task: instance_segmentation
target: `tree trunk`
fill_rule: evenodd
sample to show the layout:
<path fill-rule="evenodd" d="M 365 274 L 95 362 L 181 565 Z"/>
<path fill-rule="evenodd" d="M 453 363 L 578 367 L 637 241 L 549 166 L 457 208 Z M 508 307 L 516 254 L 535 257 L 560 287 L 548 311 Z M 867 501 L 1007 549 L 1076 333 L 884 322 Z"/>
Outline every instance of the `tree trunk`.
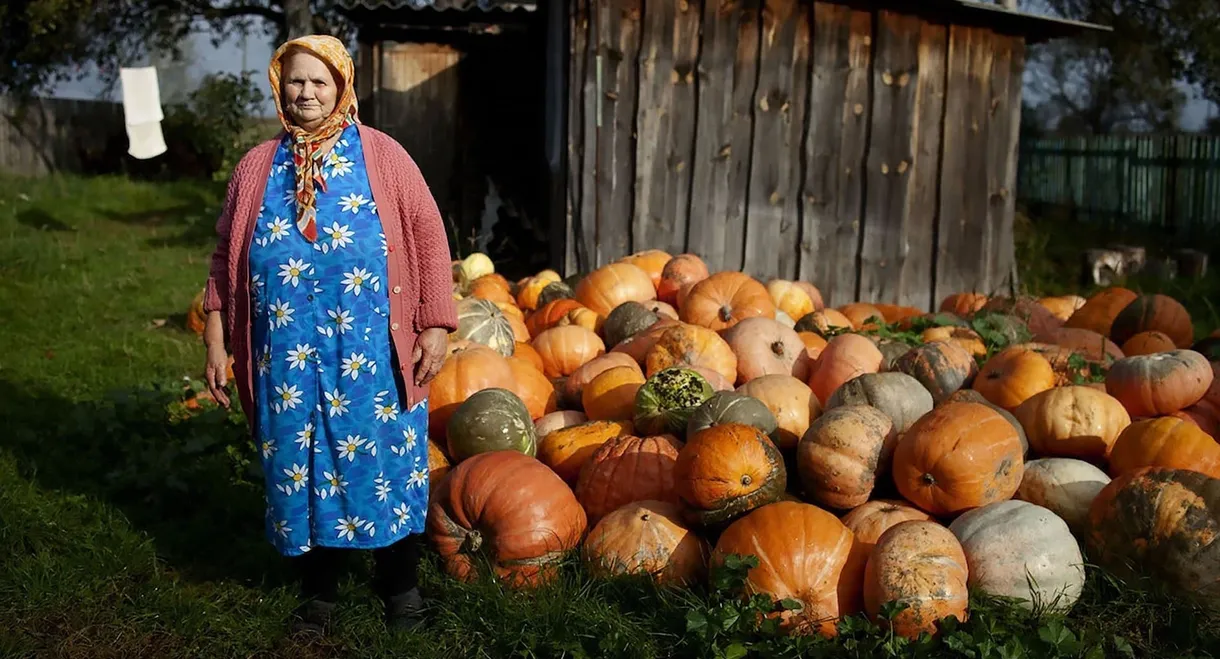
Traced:
<path fill-rule="evenodd" d="M 285 20 L 285 26 L 288 39 L 293 39 L 303 36 L 313 34 L 313 17 L 309 0 L 283 0 L 282 4 Z"/>

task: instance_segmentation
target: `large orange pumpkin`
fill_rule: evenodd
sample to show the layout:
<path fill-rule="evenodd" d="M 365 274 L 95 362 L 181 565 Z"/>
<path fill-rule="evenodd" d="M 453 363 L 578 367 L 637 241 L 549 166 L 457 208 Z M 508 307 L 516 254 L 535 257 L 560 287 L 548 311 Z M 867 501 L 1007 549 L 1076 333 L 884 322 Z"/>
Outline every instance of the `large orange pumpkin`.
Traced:
<path fill-rule="evenodd" d="M 1087 386 L 1066 386 L 1043 391 L 1029 398 L 1013 411 L 1014 416 L 1020 421 L 1032 449 L 1040 456 L 1076 458 L 1088 461 L 1101 462 L 1106 459 L 1119 435 L 1131 422 L 1128 412 L 1118 400 L 1102 391 Z"/>
<path fill-rule="evenodd" d="M 591 421 L 560 429 L 539 437 L 537 452 L 537 458 L 553 470 L 566 482 L 575 486 L 583 466 L 601 446 L 610 440 L 634 432 L 633 424 L 629 421 Z"/>
<path fill-rule="evenodd" d="M 745 318 L 758 317 L 775 318 L 776 308 L 769 294 L 763 285 L 744 273 L 726 271 L 715 274 L 695 284 L 679 309 L 681 321 L 717 331 L 731 327 Z"/>
<path fill-rule="evenodd" d="M 568 376 L 582 366 L 605 352 L 605 346 L 602 340 L 591 330 L 574 325 L 554 327 L 543 332 L 533 339 L 531 343 L 542 359 L 544 367 L 544 373 L 551 378 Z"/>
<path fill-rule="evenodd" d="M 469 297 L 477 298 L 489 301 L 495 303 L 502 303 L 511 305 L 515 305 L 516 301 L 506 287 L 505 287 L 490 274 L 475 280 L 471 285 Z"/>
<path fill-rule="evenodd" d="M 1162 332 L 1154 330 L 1138 332 L 1122 344 L 1122 352 L 1127 356 L 1138 356 L 1171 351 L 1177 348 L 1172 338 Z"/>
<path fill-rule="evenodd" d="M 706 572 L 709 549 L 706 542 L 682 523 L 680 507 L 669 501 L 645 500 L 631 503 L 616 509 L 601 519 L 592 529 L 583 545 L 582 558 L 591 575 L 602 578 L 632 574 L 648 574 L 660 585 L 692 585 L 702 580 Z"/>
<path fill-rule="evenodd" d="M 879 410 L 868 405 L 845 405 L 828 410 L 812 423 L 797 447 L 797 466 L 805 494 L 813 503 L 836 509 L 845 510 L 861 505 L 869 499 L 876 481 L 887 473 L 897 437 L 891 417 Z"/>
<path fill-rule="evenodd" d="M 909 501 L 933 515 L 951 516 L 972 508 L 1011 498 L 1020 485 L 1023 473 L 1023 448 L 1014 427 L 998 413 L 982 403 L 947 402 L 916 421 L 898 443 L 893 456 L 893 479 L 900 493 Z"/>
<path fill-rule="evenodd" d="M 938 311 L 951 313 L 960 316 L 967 317 L 980 310 L 988 303 L 988 296 L 978 293 L 966 292 L 950 294 L 943 299 L 938 307 Z"/>
<path fill-rule="evenodd" d="M 1064 325 L 1070 327 L 1088 329 L 1104 336 L 1110 336 L 1110 331 L 1115 319 L 1124 308 L 1138 297 L 1136 293 L 1128 289 L 1120 287 L 1111 287 L 1098 292 L 1089 298 L 1083 306 L 1075 311 Z"/>
<path fill-rule="evenodd" d="M 1086 299 L 1078 295 L 1068 294 L 1070 295 L 1043 297 L 1037 301 L 1061 321 L 1067 321 L 1075 311 L 1082 307 L 1086 303 Z"/>
<path fill-rule="evenodd" d="M 1049 361 L 1036 351 L 1018 345 L 1007 348 L 992 356 L 983 366 L 974 380 L 973 388 L 994 404 L 1011 411 L 1032 396 L 1055 386 L 1056 375 Z"/>
<path fill-rule="evenodd" d="M 736 381 L 737 375 L 738 359 L 729 343 L 714 331 L 697 325 L 682 324 L 669 328 L 662 332 L 645 356 L 645 372 L 649 377 L 665 369 L 675 367 L 702 367 L 717 372 L 731 382 Z"/>
<path fill-rule="evenodd" d="M 718 526 L 777 499 L 787 486 L 787 474 L 781 453 L 762 431 L 752 426 L 729 423 L 703 429 L 691 437 L 679 453 L 675 473 L 677 494 L 687 509 L 688 518 L 702 526 Z"/>
<path fill-rule="evenodd" d="M 685 286 L 691 286 L 709 277 L 709 270 L 701 258 L 693 254 L 679 254 L 666 263 L 656 286 L 658 298 L 671 305 L 678 305 L 678 292 Z"/>
<path fill-rule="evenodd" d="M 1146 331 L 1159 331 L 1170 337 L 1177 348 L 1189 348 L 1194 341 L 1194 331 L 1191 316 L 1184 306 L 1172 297 L 1159 294 L 1139 296 L 1122 309 L 1114 319 L 1110 332 L 1111 339 L 1121 344 L 1137 334 Z"/>
<path fill-rule="evenodd" d="M 550 582 L 557 575 L 559 562 L 580 543 L 587 526 L 585 512 L 567 485 L 552 471 L 536 459 L 518 452 L 506 450 L 478 454 L 463 461 L 451 470 L 433 493 L 426 521 L 427 536 L 440 555 L 447 574 L 464 581 L 473 581 L 484 563 L 490 565 L 495 577 L 513 586 L 533 586 Z"/>
<path fill-rule="evenodd" d="M 507 358 L 513 374 L 512 386 L 507 388 L 517 395 L 525 405 L 530 414 L 532 420 L 536 420 L 558 408 L 558 395 L 553 384 L 541 371 L 528 360 L 514 356 Z"/>
<path fill-rule="evenodd" d="M 1173 351 L 1125 358 L 1114 363 L 1105 379 L 1107 392 L 1119 400 L 1133 417 L 1153 416 L 1171 414 L 1194 404 L 1202 398 L 1214 380 L 1214 373 L 1211 365 L 1204 356 L 1191 350 L 1173 350 Z"/>
<path fill-rule="evenodd" d="M 723 333 L 724 338 L 737 358 L 736 368 L 738 384 L 769 374 L 790 375 L 803 381 L 807 380 L 811 361 L 801 338 L 796 332 L 775 320 L 759 317 L 744 319 Z"/>
<path fill-rule="evenodd" d="M 620 262 L 628 263 L 638 267 L 649 275 L 655 289 L 660 283 L 665 268 L 673 257 L 665 251 L 657 249 L 649 249 L 621 258 Z"/>
<path fill-rule="evenodd" d="M 874 343 L 866 338 L 857 334 L 843 334 L 830 340 L 810 370 L 808 384 L 823 406 L 838 387 L 849 380 L 866 373 L 875 373 L 879 371 L 883 360 L 883 355 Z"/>
<path fill-rule="evenodd" d="M 890 528 L 904 521 L 932 519 L 929 515 L 903 501 L 888 499 L 876 499 L 865 503 L 853 509 L 842 517 L 842 521 L 853 533 L 857 541 L 869 554 L 882 534 Z"/>
<path fill-rule="evenodd" d="M 815 310 L 813 301 L 805 290 L 792 281 L 777 279 L 773 279 L 767 283 L 766 287 L 777 309 L 783 312 L 793 319 L 799 319 Z"/>
<path fill-rule="evenodd" d="M 1210 436 L 1188 421 L 1175 417 L 1169 416 L 1134 421 L 1120 434 L 1111 451 L 1109 464 L 1111 476 L 1117 476 L 1135 471 L 1145 467 L 1161 467 L 1193 470 L 1220 479 L 1220 445 Z"/>
<path fill-rule="evenodd" d="M 495 388 L 512 389 L 514 376 L 512 367 L 504 357 L 487 347 L 477 344 L 455 352 L 447 358 L 430 385 L 429 404 L 429 432 L 433 439 L 444 440 L 448 420 L 460 405 L 473 394 L 484 389 Z"/>
<path fill-rule="evenodd" d="M 555 326 L 572 311 L 584 307 L 574 299 L 563 298 L 549 302 L 528 316 L 525 320 L 526 325 L 531 337 L 535 337 L 542 332 Z"/>
<path fill-rule="evenodd" d="M 896 634 L 915 640 L 924 632 L 934 635 L 938 633 L 936 622 L 952 615 L 964 623 L 968 616 L 968 563 L 961 545 L 952 532 L 934 521 L 912 520 L 894 525 L 880 536 L 867 562 L 864 580 L 864 598 L 866 611 L 880 624 L 889 626 Z M 907 605 L 891 621 L 880 617 L 882 606 L 892 602 Z"/>
<path fill-rule="evenodd" d="M 642 302 L 656 298 L 656 290 L 648 273 L 639 267 L 629 263 L 619 262 L 607 265 L 597 269 L 580 281 L 575 290 L 576 300 L 602 317 L 607 316 L 614 308 L 627 301 Z"/>
<path fill-rule="evenodd" d="M 609 352 L 587 362 L 571 373 L 564 381 L 562 388 L 562 398 L 566 405 L 573 407 L 583 404 L 583 389 L 596 377 L 607 370 L 621 366 L 634 367 L 642 376 L 643 372 L 635 360 L 625 353 L 617 352 Z"/>
<path fill-rule="evenodd" d="M 629 366 L 618 366 L 604 371 L 598 375 L 583 388 L 582 397 L 582 406 L 590 420 L 624 420 L 633 418 L 636 394 L 646 380 L 638 368 L 633 364 Z"/>
<path fill-rule="evenodd" d="M 596 450 L 582 468 L 575 490 L 576 496 L 585 509 L 591 523 L 596 524 L 602 517 L 623 505 L 639 500 L 659 500 L 677 503 L 675 488 L 675 466 L 682 443 L 672 436 L 641 437 L 623 435 L 608 440 Z"/>
<path fill-rule="evenodd" d="M 777 600 L 792 599 L 802 603 L 801 609 L 776 613 L 783 628 L 798 634 L 818 633 L 830 637 L 837 635 L 837 623 L 841 618 L 858 613 L 862 608 L 862 583 L 867 554 L 861 551 L 850 530 L 831 514 L 815 506 L 799 502 L 781 501 L 758 508 L 730 525 L 720 536 L 712 553 L 712 565 L 720 565 L 730 555 L 755 555 L 760 563 L 746 574 L 746 591 L 751 594 L 766 594 Z"/>

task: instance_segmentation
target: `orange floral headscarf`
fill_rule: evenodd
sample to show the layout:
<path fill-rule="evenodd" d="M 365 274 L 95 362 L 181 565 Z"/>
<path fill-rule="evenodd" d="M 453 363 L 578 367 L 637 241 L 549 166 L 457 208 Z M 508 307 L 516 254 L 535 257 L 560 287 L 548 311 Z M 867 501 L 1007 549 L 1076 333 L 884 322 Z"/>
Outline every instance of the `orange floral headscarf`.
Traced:
<path fill-rule="evenodd" d="M 314 242 L 317 236 L 316 219 L 316 188 L 326 191 L 326 183 L 322 175 L 322 168 L 316 157 L 321 145 L 350 125 L 359 123 L 358 106 L 354 82 L 354 64 L 344 44 L 334 37 L 323 35 L 310 35 L 291 40 L 280 46 L 272 56 L 268 72 L 278 117 L 290 138 L 296 173 L 297 227 L 308 241 Z M 340 95 L 332 112 L 315 130 L 308 131 L 294 124 L 286 117 L 283 106 L 281 80 L 282 60 L 292 49 L 300 49 L 315 55 L 339 75 Z"/>

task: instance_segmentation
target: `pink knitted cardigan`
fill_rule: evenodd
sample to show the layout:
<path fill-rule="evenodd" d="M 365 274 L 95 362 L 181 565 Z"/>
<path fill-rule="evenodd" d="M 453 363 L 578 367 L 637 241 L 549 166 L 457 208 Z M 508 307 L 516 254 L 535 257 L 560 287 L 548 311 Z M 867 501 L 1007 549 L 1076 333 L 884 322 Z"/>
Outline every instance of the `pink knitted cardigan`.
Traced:
<path fill-rule="evenodd" d="M 412 357 L 419 332 L 430 327 L 457 329 L 456 307 L 452 295 L 451 258 L 441 214 L 417 165 L 400 144 L 384 133 L 360 124 L 359 129 L 371 191 L 386 238 L 388 282 L 390 293 L 390 331 L 395 357 L 410 405 L 428 396 L 428 385 L 415 386 Z M 253 425 L 252 370 L 250 334 L 248 254 L 272 161 L 282 135 L 250 150 L 236 166 L 216 228 L 218 239 L 205 289 L 204 312 L 221 311 L 226 319 L 226 335 L 234 360 L 234 371 L 240 402 L 249 422 Z"/>

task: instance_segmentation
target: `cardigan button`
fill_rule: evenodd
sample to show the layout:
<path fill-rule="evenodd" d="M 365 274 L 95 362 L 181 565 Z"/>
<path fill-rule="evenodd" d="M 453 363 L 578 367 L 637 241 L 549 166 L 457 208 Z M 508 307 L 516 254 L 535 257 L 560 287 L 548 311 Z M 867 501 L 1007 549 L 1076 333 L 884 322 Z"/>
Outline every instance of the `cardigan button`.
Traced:
<path fill-rule="evenodd" d="M 391 244 L 387 246 L 387 250 L 390 252 L 392 252 L 395 250 L 395 246 Z"/>
<path fill-rule="evenodd" d="M 396 331 L 399 329 L 399 325 L 397 322 L 393 322 L 395 323 L 392 323 L 391 328 L 392 330 Z"/>
<path fill-rule="evenodd" d="M 394 286 L 393 291 L 394 294 L 398 294 L 401 293 L 401 286 Z"/>

